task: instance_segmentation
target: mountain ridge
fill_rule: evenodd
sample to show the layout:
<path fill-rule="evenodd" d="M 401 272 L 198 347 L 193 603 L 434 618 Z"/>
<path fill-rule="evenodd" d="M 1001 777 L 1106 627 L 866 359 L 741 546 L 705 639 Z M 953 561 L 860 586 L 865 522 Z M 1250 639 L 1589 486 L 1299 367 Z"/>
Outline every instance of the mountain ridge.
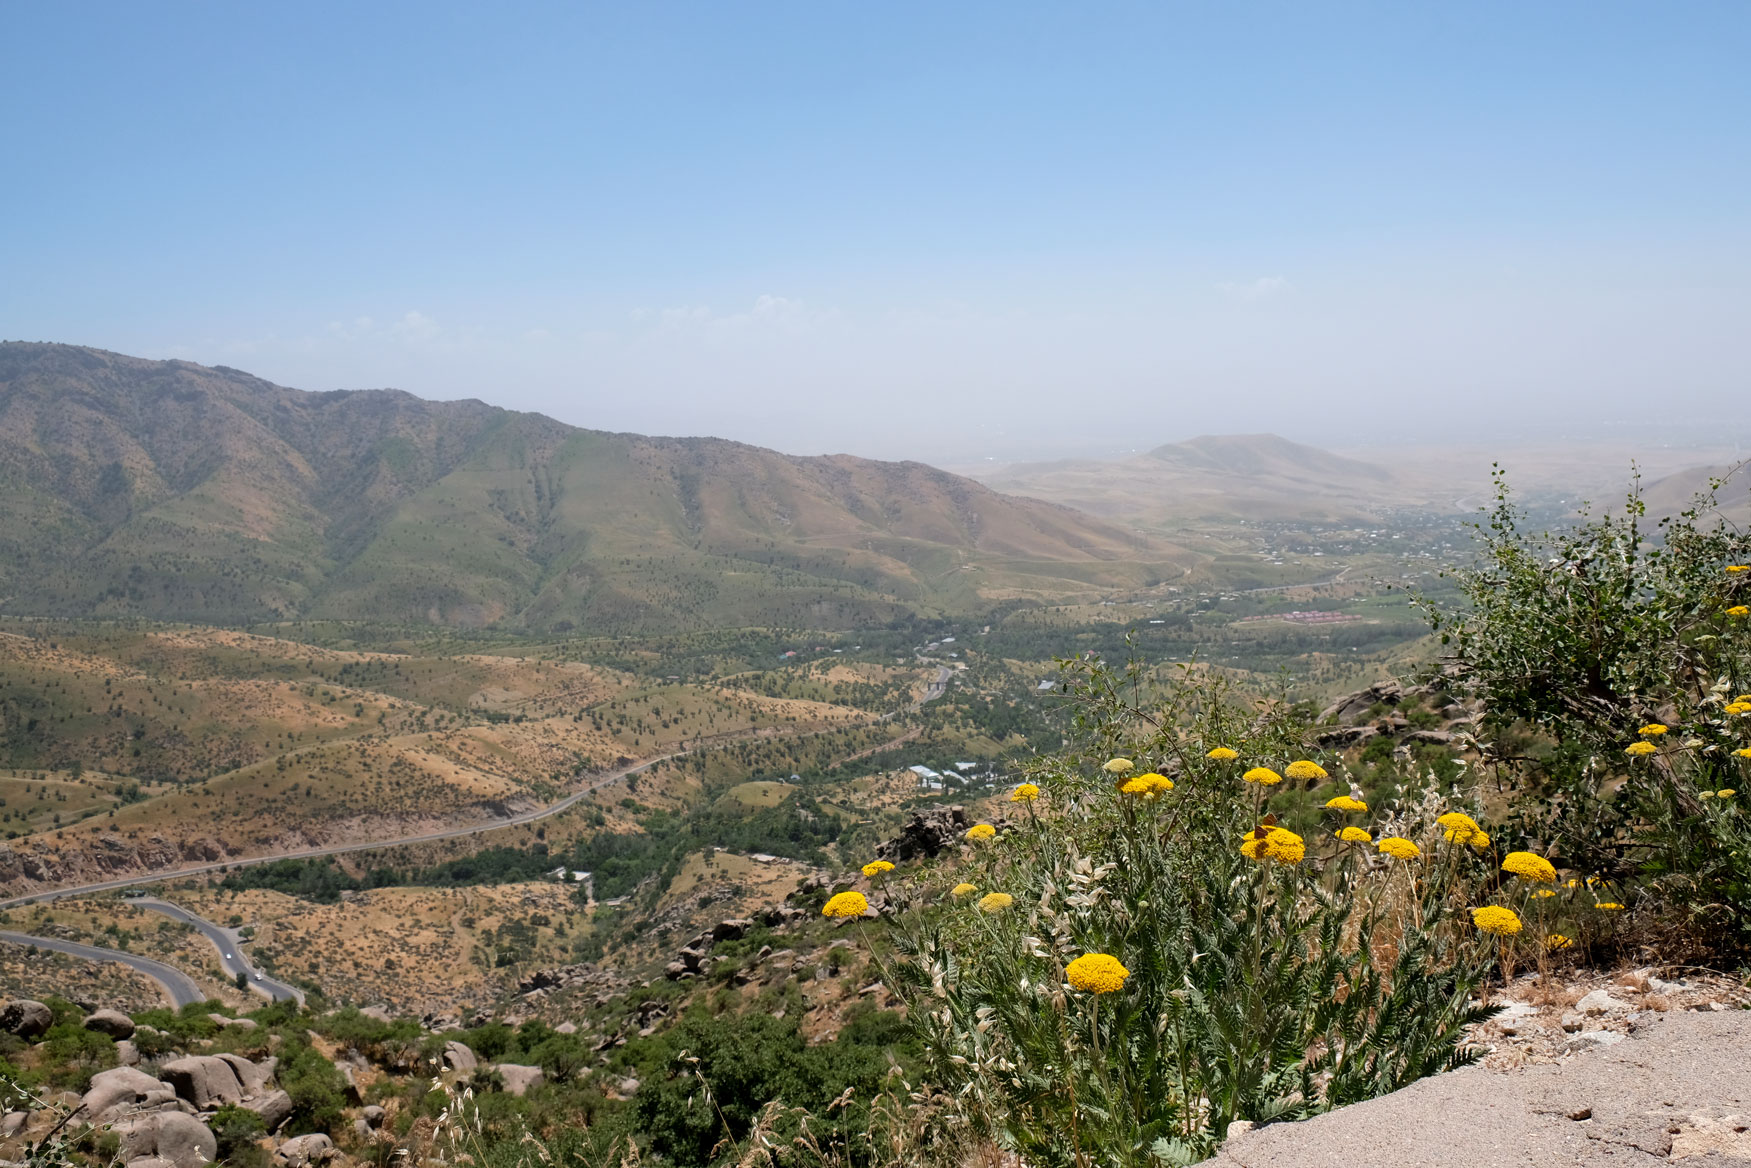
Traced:
<path fill-rule="evenodd" d="M 727 624 L 792 624 L 831 627 L 1144 582 L 1187 555 L 1051 503 L 1010 497 L 919 462 L 884 463 L 848 455 L 792 456 L 724 439 L 656 437 L 586 429 L 470 399 L 434 403 L 396 389 L 297 391 L 230 368 L 137 358 L 76 346 L 6 341 L 0 351 L 0 601 L 8 610 L 46 615 L 134 615 L 228 623 L 309 617 L 633 632 Z"/>

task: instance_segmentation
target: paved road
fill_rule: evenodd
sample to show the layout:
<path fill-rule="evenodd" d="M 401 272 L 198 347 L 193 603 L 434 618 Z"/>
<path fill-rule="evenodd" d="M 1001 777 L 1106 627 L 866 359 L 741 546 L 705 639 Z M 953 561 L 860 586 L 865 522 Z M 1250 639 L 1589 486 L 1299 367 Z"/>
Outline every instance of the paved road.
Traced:
<path fill-rule="evenodd" d="M 119 962 L 144 974 L 158 983 L 177 1007 L 206 1001 L 207 996 L 188 975 L 177 969 L 161 962 L 127 953 L 53 938 L 44 938 L 0 931 L 0 941 L 52 950 L 89 960 Z"/>
<path fill-rule="evenodd" d="M 437 842 L 530 823 L 565 811 L 597 789 L 687 752 L 676 752 L 609 773 L 591 784 L 549 806 L 513 816 L 489 820 L 474 824 L 411 836 L 342 845 L 322 846 L 255 857 L 236 859 L 33 893 L 0 901 L 0 910 L 38 902 L 134 887 L 139 885 L 276 862 L 281 860 L 318 858 L 413 844 Z"/>
<path fill-rule="evenodd" d="M 262 974 L 251 965 L 238 943 L 237 931 L 206 920 L 179 905 L 152 898 L 132 898 L 130 903 L 192 925 L 212 943 L 219 954 L 221 965 L 227 975 L 234 978 L 241 972 L 252 990 L 275 1001 L 293 999 L 303 1004 L 305 995 L 297 988 Z"/>

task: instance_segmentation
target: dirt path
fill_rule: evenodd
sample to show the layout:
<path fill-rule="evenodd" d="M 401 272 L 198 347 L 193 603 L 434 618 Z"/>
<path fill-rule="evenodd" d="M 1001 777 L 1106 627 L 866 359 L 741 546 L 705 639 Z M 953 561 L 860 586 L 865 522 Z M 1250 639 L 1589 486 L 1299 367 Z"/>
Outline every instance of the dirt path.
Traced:
<path fill-rule="evenodd" d="M 1691 1011 L 1654 1016 L 1621 1042 L 1550 1063 L 1503 1072 L 1473 1067 L 1419 1081 L 1404 1090 L 1303 1121 L 1267 1126 L 1232 1138 L 1207 1165 L 1216 1168 L 1491 1168 L 1502 1166 L 1634 1168 L 1678 1163 L 1688 1166 L 1743 1165 L 1751 1161 L 1751 1010 Z"/>

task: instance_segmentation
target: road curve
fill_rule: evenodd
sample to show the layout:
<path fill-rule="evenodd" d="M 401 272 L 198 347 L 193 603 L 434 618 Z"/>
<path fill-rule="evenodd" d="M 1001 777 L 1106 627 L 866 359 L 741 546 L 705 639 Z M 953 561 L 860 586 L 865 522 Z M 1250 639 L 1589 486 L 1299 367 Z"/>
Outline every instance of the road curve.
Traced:
<path fill-rule="evenodd" d="M 259 972 L 251 965 L 238 943 L 236 931 L 213 923 L 176 904 L 152 898 L 133 898 L 126 902 L 159 913 L 193 926 L 212 943 L 219 955 L 221 966 L 227 975 L 234 978 L 241 973 L 250 989 L 275 1001 L 291 999 L 304 1004 L 304 993 L 296 988 Z"/>
<path fill-rule="evenodd" d="M 292 859 L 310 859 L 455 839 L 542 820 L 567 810 L 595 791 L 668 760 L 691 754 L 693 750 L 678 750 L 607 774 L 556 803 L 521 814 L 443 830 L 391 839 L 312 848 L 218 862 L 29 894 L 0 901 L 0 909 L 75 896 L 79 896 Z M 929 685 L 923 698 L 907 707 L 911 712 L 943 696 L 954 671 L 939 664 L 936 680 Z M 881 716 L 884 721 L 896 715 L 892 713 Z"/>
<path fill-rule="evenodd" d="M 158 961 L 120 951 L 52 938 L 42 938 L 0 930 L 0 941 L 52 950 L 88 960 L 118 962 L 132 968 L 157 982 L 178 1008 L 206 1001 L 207 996 L 188 975 L 173 967 Z"/>

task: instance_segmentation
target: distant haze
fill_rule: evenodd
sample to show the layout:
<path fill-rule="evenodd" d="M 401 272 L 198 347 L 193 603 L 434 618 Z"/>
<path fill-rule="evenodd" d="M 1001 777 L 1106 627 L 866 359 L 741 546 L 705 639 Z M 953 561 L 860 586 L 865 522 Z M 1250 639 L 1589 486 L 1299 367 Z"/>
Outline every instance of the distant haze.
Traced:
<path fill-rule="evenodd" d="M 1210 433 L 1274 433 L 1337 449 L 1451 442 L 1751 443 L 1751 159 L 1744 128 L 1751 123 L 1751 5 L 1186 5 L 447 5 L 145 6 L 120 3 L 8 6 L 0 16 L 0 107 L 12 177 L 0 192 L 0 335 L 236 366 L 301 389 L 396 387 L 433 399 L 473 397 L 598 429 L 734 438 L 798 454 L 837 452 L 949 464 L 1118 455 Z"/>

